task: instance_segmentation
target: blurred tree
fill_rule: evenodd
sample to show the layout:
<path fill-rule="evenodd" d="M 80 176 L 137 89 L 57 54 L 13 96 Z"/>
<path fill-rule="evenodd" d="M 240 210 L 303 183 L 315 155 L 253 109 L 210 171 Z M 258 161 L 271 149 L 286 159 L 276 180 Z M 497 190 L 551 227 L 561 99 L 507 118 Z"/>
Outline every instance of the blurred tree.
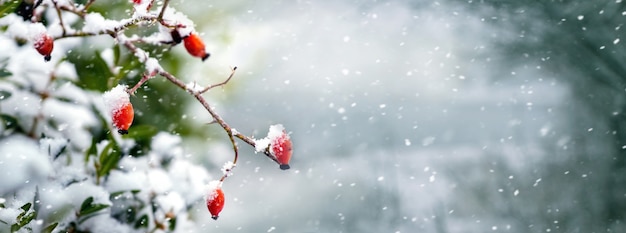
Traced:
<path fill-rule="evenodd" d="M 626 50 L 622 26 L 626 17 L 626 3 L 620 0 L 577 1 L 561 0 L 526 0 L 522 1 L 470 0 L 471 1 L 452 1 L 465 7 L 483 21 L 496 28 L 490 37 L 490 43 L 494 45 L 489 55 L 497 54 L 497 59 L 491 58 L 501 68 L 496 77 L 506 77 L 504 74 L 516 69 L 539 69 L 570 87 L 569 100 L 562 109 L 562 119 L 567 119 L 557 131 L 550 134 L 550 140 L 545 142 L 547 151 L 544 160 L 529 164 L 526 171 L 516 171 L 495 155 L 487 158 L 493 162 L 489 169 L 504 170 L 503 175 L 510 174 L 522 179 L 463 183 L 471 177 L 466 174 L 451 175 L 459 180 L 461 190 L 471 193 L 482 208 L 493 208 L 487 212 L 517 219 L 520 226 L 539 232 L 551 228 L 560 232 L 624 232 L 626 217 L 626 139 Z M 484 193 L 485 188 L 494 184 L 517 187 L 525 195 L 500 199 Z M 543 185 L 534 185 L 539 178 Z M 462 187 L 476 184 L 480 187 Z M 489 203 L 502 202 L 504 206 Z"/>

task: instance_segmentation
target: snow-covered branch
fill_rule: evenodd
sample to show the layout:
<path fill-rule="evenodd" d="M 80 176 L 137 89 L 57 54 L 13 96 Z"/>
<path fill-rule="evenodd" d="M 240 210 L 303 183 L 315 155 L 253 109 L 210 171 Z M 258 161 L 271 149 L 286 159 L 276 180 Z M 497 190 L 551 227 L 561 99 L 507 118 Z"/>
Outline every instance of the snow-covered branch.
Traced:
<path fill-rule="evenodd" d="M 0 214 L 0 231 L 4 231 L 3 222 L 13 231 L 24 229 L 37 232 L 78 231 L 98 232 L 103 230 L 125 232 L 131 229 L 145 232 L 185 230 L 180 224 L 191 221 L 187 213 L 200 196 L 204 196 L 211 217 L 216 220 L 225 202 L 222 183 L 233 174 L 240 156 L 237 140 L 242 141 L 278 164 L 281 169 L 288 169 L 292 145 L 289 136 L 281 125 L 270 126 L 267 137 L 257 140 L 234 129 L 215 110 L 203 95 L 213 88 L 225 86 L 234 76 L 238 67 L 233 67 L 228 77 L 222 82 L 206 85 L 186 82 L 162 67 L 160 58 L 146 50 L 146 44 L 168 47 L 182 44 L 190 55 L 204 61 L 210 56 L 192 21 L 185 15 L 169 6 L 169 0 L 156 4 L 154 0 L 131 0 L 128 17 L 117 20 L 109 19 L 92 9 L 96 0 L 89 0 L 83 5 L 66 0 L 38 0 L 33 1 L 16 1 L 15 11 L 0 17 L 0 41 L 8 44 L 7 51 L 26 50 L 36 56 L 43 55 L 42 69 L 48 69 L 44 86 L 38 85 L 44 80 L 31 80 L 30 75 L 11 64 L 5 69 L 4 60 L 0 60 L 0 75 L 11 75 L 11 82 L 0 82 L 0 111 L 3 127 L 14 131 L 3 131 L 20 144 L 41 144 L 41 153 L 33 151 L 29 158 L 43 158 L 40 162 L 28 161 L 42 174 L 22 174 L 17 179 L 26 178 L 27 182 L 6 186 L 0 185 L 0 211 L 11 209 L 11 214 Z M 210 182 L 207 170 L 185 160 L 178 145 L 182 139 L 167 133 L 145 133 L 140 126 L 133 126 L 135 114 L 132 98 L 137 90 L 156 77 L 163 77 L 171 84 L 190 94 L 223 130 L 232 146 L 233 158 L 222 166 L 219 178 Z M 92 93 L 81 90 L 77 80 L 81 79 L 80 66 L 75 59 L 67 58 L 72 47 L 58 41 L 63 40 L 70 42 L 99 35 L 109 35 L 116 48 L 114 57 L 100 58 L 115 80 L 102 73 L 95 82 L 105 79 L 111 79 L 94 88 L 105 93 L 95 98 Z M 125 53 L 141 66 L 128 68 L 141 77 L 132 87 L 117 83 L 124 77 L 118 68 L 119 53 Z M 133 149 L 138 142 L 132 137 L 140 137 L 143 133 L 150 135 L 150 150 L 136 155 Z M 26 100 L 34 95 L 34 110 L 16 107 L 22 94 Z M 66 200 L 60 200 L 41 198 L 43 191 L 58 190 Z M 62 69 L 71 69 L 75 74 L 67 75 L 72 82 L 61 84 L 57 77 L 65 75 Z M 154 33 L 147 35 L 127 33 L 130 28 L 142 28 Z M 58 106 L 75 104 L 74 109 L 53 111 L 47 106 L 52 104 L 58 109 L 69 109 Z M 81 120 L 61 117 L 66 111 L 81 116 Z M 69 86 L 73 92 L 62 89 L 57 93 L 55 84 Z M 49 210 L 40 210 L 40 202 L 52 206 Z M 9 203 L 2 197 L 9 193 L 15 194 Z M 24 188 L 30 196 L 17 195 Z M 7 154 L 24 152 L 9 150 L 1 152 Z M 72 124 L 78 124 L 71 130 L 66 129 Z M 52 218 L 56 213 L 64 216 Z M 32 43 L 32 47 L 21 44 Z M 98 127 L 99 122 L 107 125 Z M 54 206 L 55 201 L 62 204 Z"/>

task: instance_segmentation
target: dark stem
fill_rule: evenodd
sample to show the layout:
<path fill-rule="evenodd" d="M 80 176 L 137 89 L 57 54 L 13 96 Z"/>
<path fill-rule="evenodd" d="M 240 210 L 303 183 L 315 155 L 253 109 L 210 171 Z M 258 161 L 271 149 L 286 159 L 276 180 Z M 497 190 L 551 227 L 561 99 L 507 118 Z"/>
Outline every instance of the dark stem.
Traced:
<path fill-rule="evenodd" d="M 163 19 L 164 13 L 169 3 L 169 0 L 164 0 L 162 8 L 157 18 L 158 21 L 162 21 Z"/>

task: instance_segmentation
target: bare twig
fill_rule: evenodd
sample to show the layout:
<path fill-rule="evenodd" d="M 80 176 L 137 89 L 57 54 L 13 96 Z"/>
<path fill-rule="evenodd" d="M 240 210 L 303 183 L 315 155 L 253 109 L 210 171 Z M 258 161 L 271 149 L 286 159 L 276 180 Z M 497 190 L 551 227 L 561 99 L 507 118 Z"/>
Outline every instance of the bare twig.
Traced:
<path fill-rule="evenodd" d="M 130 19 L 117 26 L 107 30 L 103 30 L 95 33 L 89 32 L 77 31 L 73 33 L 65 33 L 62 35 L 53 39 L 57 39 L 73 37 L 83 37 L 99 35 L 104 35 L 108 34 L 115 38 L 115 34 L 119 33 L 127 29 L 132 26 L 138 25 L 138 24 L 147 22 L 151 23 L 156 21 L 156 16 L 147 15 L 143 15 L 138 17 Z"/>
<path fill-rule="evenodd" d="M 96 0 L 89 0 L 85 6 L 84 6 L 82 10 L 83 14 L 86 14 L 87 12 L 87 11 L 95 1 Z"/>
<path fill-rule="evenodd" d="M 208 86 L 199 92 L 201 94 L 202 94 L 215 87 L 222 86 L 228 83 L 234 75 L 235 71 L 236 71 L 237 67 L 233 67 L 231 71 L 231 73 L 228 78 L 224 81 L 223 82 L 211 85 Z"/>
<path fill-rule="evenodd" d="M 63 20 L 61 11 L 58 6 L 57 1 L 55 0 L 56 1 L 52 1 L 54 5 L 54 7 L 57 13 L 59 19 L 59 23 L 62 29 L 62 35 L 65 36 L 66 34 L 66 29 Z"/>
<path fill-rule="evenodd" d="M 134 87 L 129 90 L 128 91 L 129 94 L 134 96 L 134 94 L 139 87 L 144 83 L 152 77 L 150 75 L 144 74 L 141 79 Z"/>
<path fill-rule="evenodd" d="M 158 21 L 163 21 L 163 17 L 166 9 L 169 3 L 169 0 L 164 0 L 162 8 L 157 18 Z"/>
<path fill-rule="evenodd" d="M 73 4 L 71 8 L 66 6 L 67 5 L 63 5 L 58 8 L 61 9 L 61 10 L 73 13 L 81 17 L 82 18 L 84 18 L 87 12 L 83 12 L 83 11 L 77 8 L 76 8 Z"/>
<path fill-rule="evenodd" d="M 206 101 L 200 92 L 195 91 L 187 88 L 187 86 L 181 81 L 171 74 L 165 71 L 160 71 L 159 74 L 167 79 L 171 82 L 193 95 L 203 106 L 209 113 L 217 124 L 218 124 L 226 131 L 230 138 L 232 137 L 236 137 L 253 147 L 256 145 L 255 141 L 251 138 L 240 133 L 233 133 L 232 129 L 212 108 Z M 275 162 L 279 163 L 275 157 L 270 153 L 266 149 L 263 153 L 269 158 Z M 233 144 L 236 149 L 236 145 L 233 143 Z M 231 138 L 231 142 L 235 142 L 232 140 Z"/>
<path fill-rule="evenodd" d="M 257 147 L 256 146 L 255 140 L 247 136 L 240 133 L 236 133 L 234 136 L 245 142 L 251 146 L 253 147 Z M 280 164 L 274 155 L 273 155 L 268 151 L 270 150 L 264 150 L 263 153 L 269 158 L 278 164 Z"/>

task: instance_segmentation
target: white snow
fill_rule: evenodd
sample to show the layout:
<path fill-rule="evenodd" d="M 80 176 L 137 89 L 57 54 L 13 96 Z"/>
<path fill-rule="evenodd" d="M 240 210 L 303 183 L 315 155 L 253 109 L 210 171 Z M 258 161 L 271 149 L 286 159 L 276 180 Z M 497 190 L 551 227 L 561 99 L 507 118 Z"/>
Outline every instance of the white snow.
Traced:
<path fill-rule="evenodd" d="M 72 64 L 66 61 L 64 61 L 59 63 L 54 71 L 54 73 L 55 77 L 67 79 L 72 81 L 76 81 L 78 80 L 78 76 L 75 69 Z M 79 89 L 81 93 L 82 93 L 82 89 Z"/>
<path fill-rule="evenodd" d="M 204 90 L 204 87 L 198 84 L 196 84 L 198 83 L 194 81 L 186 84 L 186 89 L 191 92 L 196 93 L 201 91 Z"/>
<path fill-rule="evenodd" d="M 107 190 L 112 193 L 122 191 L 141 190 L 145 190 L 147 187 L 147 177 L 145 172 L 139 171 L 134 171 L 124 172 L 116 170 L 110 171 L 110 173 L 105 184 Z"/>
<path fill-rule="evenodd" d="M 225 176 L 231 176 L 232 174 L 232 170 L 236 165 L 231 161 L 229 161 L 225 163 L 221 169 L 221 170 Z"/>
<path fill-rule="evenodd" d="M 179 192 L 188 203 L 189 204 L 204 197 L 206 191 L 205 186 L 210 180 L 210 176 L 206 169 L 187 160 L 181 159 L 174 159 L 169 167 L 168 173 L 171 179 L 174 181 L 172 185 L 172 191 Z"/>
<path fill-rule="evenodd" d="M 270 145 L 273 140 L 278 137 L 279 137 L 284 134 L 285 129 L 283 125 L 281 124 L 278 124 L 274 125 L 270 125 L 268 133 L 266 137 L 261 139 L 255 140 L 255 148 L 256 152 L 262 152 L 266 150 Z"/>
<path fill-rule="evenodd" d="M 120 223 L 118 220 L 114 219 L 108 214 L 102 214 L 91 217 L 78 226 L 80 230 L 88 230 L 91 232 L 97 232 L 118 233 L 122 233 L 135 232 L 131 225 L 125 224 Z"/>
<path fill-rule="evenodd" d="M 12 135 L 0 140 L 0 177 L 6 177 L 0 181 L 0 193 L 10 193 L 26 186 L 35 185 L 45 182 L 47 178 L 52 172 L 52 168 L 48 159 L 47 154 L 42 153 L 39 149 L 37 142 L 32 139 L 19 135 Z"/>
<path fill-rule="evenodd" d="M 0 210 L 0 220 L 8 224 L 6 225 L 11 225 L 17 222 L 17 216 L 22 213 L 22 210 L 18 208 L 2 208 L 4 209 Z"/>
<path fill-rule="evenodd" d="M 147 59 L 145 63 L 145 68 L 147 72 L 151 75 L 151 77 L 155 74 L 159 73 L 159 72 L 163 71 L 163 69 L 160 64 L 158 60 L 155 58 L 150 57 L 150 58 Z"/>
<path fill-rule="evenodd" d="M 67 146 L 69 141 L 67 139 L 59 138 L 43 138 L 39 140 L 39 144 L 41 153 L 45 154 L 50 156 L 59 154 L 62 150 L 63 148 Z"/>
<path fill-rule="evenodd" d="M 155 200 L 155 201 L 163 211 L 168 212 L 172 211 L 171 212 L 175 214 L 181 212 L 185 207 L 185 201 L 178 192 L 171 192 L 166 194 L 157 196 Z"/>
<path fill-rule="evenodd" d="M 214 190 L 221 189 L 222 185 L 222 182 L 218 180 L 214 180 L 210 182 L 207 187 L 206 201 L 210 201 L 216 198 L 217 196 L 217 192 Z"/>
<path fill-rule="evenodd" d="M 182 156 L 183 152 L 179 145 L 182 141 L 182 137 L 163 132 L 161 132 L 154 136 L 151 145 L 151 151 L 149 155 L 150 159 L 155 161 L 150 162 L 160 161 Z"/>
<path fill-rule="evenodd" d="M 8 26 L 6 32 L 10 37 L 31 40 L 31 41 L 37 39 L 39 36 L 47 31 L 45 27 L 42 23 L 32 23 L 23 21 L 21 18 L 13 14 L 11 14 L 4 17 L 0 18 L 0 26 Z"/>
<path fill-rule="evenodd" d="M 60 183 L 56 182 L 48 182 L 39 186 L 39 200 L 40 208 L 38 214 L 40 216 L 47 216 L 46 220 L 54 222 L 55 221 L 61 221 L 65 219 L 71 218 L 76 215 L 74 215 L 75 208 L 69 198 L 72 196 L 66 194 L 66 192 Z"/>
<path fill-rule="evenodd" d="M 79 210 L 83 202 L 89 197 L 93 197 L 93 204 L 101 204 L 110 205 L 112 204 L 109 198 L 109 193 L 101 186 L 95 184 L 91 182 L 80 182 L 78 183 L 74 183 L 67 187 L 60 195 L 65 195 L 74 207 Z"/>
<path fill-rule="evenodd" d="M 118 85 L 112 89 L 106 92 L 102 95 L 104 102 L 105 106 L 109 111 L 110 114 L 120 109 L 121 107 L 130 102 L 129 98 L 129 94 L 126 91 L 128 86 L 120 84 Z"/>
<path fill-rule="evenodd" d="M 79 148 L 87 148 L 91 145 L 92 133 L 85 129 L 96 127 L 99 127 L 99 122 L 93 112 L 85 106 L 65 102 L 55 98 L 51 98 L 43 102 L 42 113 L 49 117 L 50 120 L 57 123 L 57 127 L 52 129 L 48 128 L 42 128 L 43 132 L 50 136 L 56 136 L 69 139 L 73 144 Z M 64 93 L 71 96 L 70 88 L 63 89 L 69 91 Z"/>
<path fill-rule="evenodd" d="M 164 13 L 164 18 L 167 24 L 172 25 L 179 25 L 183 27 L 178 27 L 179 32 L 182 37 L 188 36 L 190 34 L 195 31 L 194 26 L 195 25 L 193 21 L 188 18 L 184 13 L 176 11 L 175 9 L 168 7 L 167 7 Z"/>
<path fill-rule="evenodd" d="M 170 191 L 173 185 L 173 183 L 168 174 L 164 170 L 160 169 L 152 169 L 150 170 L 149 170 L 147 175 L 148 179 L 148 183 L 152 191 L 157 194 L 162 194 L 166 193 Z"/>
<path fill-rule="evenodd" d="M 104 18 L 100 13 L 92 12 L 85 16 L 85 19 L 84 26 L 82 30 L 87 33 L 92 33 L 96 34 L 100 32 L 111 30 L 113 30 L 116 26 L 120 25 L 120 22 Z"/>

